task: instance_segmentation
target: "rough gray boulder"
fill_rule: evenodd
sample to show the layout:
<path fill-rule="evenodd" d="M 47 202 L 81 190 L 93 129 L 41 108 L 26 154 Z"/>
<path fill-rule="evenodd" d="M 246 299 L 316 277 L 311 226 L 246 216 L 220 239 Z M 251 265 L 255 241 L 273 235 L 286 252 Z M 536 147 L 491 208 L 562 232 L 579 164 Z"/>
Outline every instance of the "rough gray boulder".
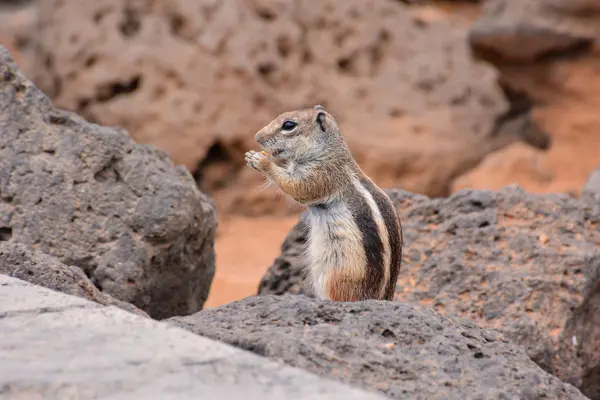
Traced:
<path fill-rule="evenodd" d="M 600 260 L 600 209 L 566 195 L 532 195 L 517 187 L 508 187 L 500 191 L 462 191 L 448 198 L 434 199 L 397 190 L 388 191 L 401 217 L 405 242 L 403 259 L 395 299 L 433 308 L 444 315 L 457 315 L 473 321 L 480 326 L 498 329 L 515 343 L 524 346 L 528 355 L 542 368 L 581 389 L 589 397 L 600 400 Z M 282 252 L 263 278 L 258 294 L 310 293 L 302 277 L 305 264 L 301 255 L 305 248 L 307 228 L 301 220 L 285 239 Z"/>
<path fill-rule="evenodd" d="M 578 390 L 544 371 L 531 361 L 520 347 L 509 343 L 496 331 L 480 328 L 468 321 L 442 316 L 428 308 L 395 302 L 371 301 L 344 303 L 317 300 L 302 296 L 254 296 L 217 308 L 205 310 L 191 316 L 170 318 L 167 322 L 198 334 L 234 345 L 294 366 L 306 369 L 316 374 L 382 392 L 394 399 L 543 399 L 586 399 Z"/>
<path fill-rule="evenodd" d="M 118 300 L 107 294 L 99 291 L 80 268 L 65 265 L 55 258 L 39 251 L 33 250 L 20 243 L 0 242 L 0 274 L 6 275 L 26 281 L 30 283 L 67 294 L 85 298 L 103 305 L 112 305 L 141 316 L 148 317 L 146 313 L 129 303 Z"/>
<path fill-rule="evenodd" d="M 184 167 L 176 167 L 164 153 L 149 146 L 138 145 L 124 131 L 89 123 L 75 114 L 54 108 L 50 100 L 25 78 L 6 50 L 0 46 L 0 236 L 2 240 L 22 243 L 58 258 L 63 264 L 80 267 L 100 290 L 120 300 L 132 303 L 155 318 L 189 314 L 201 309 L 207 296 L 214 273 L 214 236 L 216 225 L 216 212 L 210 199 L 198 190 L 190 173 Z"/>
<path fill-rule="evenodd" d="M 268 400 L 386 400 L 383 395 L 358 389 L 293 368 L 219 342 L 208 339 L 158 321 L 139 317 L 113 307 L 105 307 L 80 298 L 59 293 L 12 278 L 0 274 L 0 398 L 14 400 L 134 399 L 205 400 L 223 399 Z"/>

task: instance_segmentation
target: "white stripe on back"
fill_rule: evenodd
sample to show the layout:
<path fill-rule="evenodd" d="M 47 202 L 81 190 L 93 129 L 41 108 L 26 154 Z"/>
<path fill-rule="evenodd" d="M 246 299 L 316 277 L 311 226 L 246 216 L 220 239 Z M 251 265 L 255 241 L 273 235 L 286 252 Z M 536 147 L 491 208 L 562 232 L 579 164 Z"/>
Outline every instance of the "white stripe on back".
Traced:
<path fill-rule="evenodd" d="M 380 295 L 384 297 L 387 283 L 390 278 L 391 249 L 390 245 L 389 234 L 384 220 L 372 194 L 361 184 L 359 180 L 353 178 L 353 184 L 355 188 L 363 197 L 371 210 L 373 218 L 377 226 L 382 244 L 383 254 L 384 282 L 381 282 Z"/>

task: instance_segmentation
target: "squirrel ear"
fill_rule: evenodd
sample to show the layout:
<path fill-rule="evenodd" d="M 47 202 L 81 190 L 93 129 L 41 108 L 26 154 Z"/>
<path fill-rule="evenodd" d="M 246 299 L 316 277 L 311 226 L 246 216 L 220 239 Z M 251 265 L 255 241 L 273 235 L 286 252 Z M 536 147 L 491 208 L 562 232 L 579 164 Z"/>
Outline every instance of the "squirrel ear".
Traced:
<path fill-rule="evenodd" d="M 326 116 L 324 112 L 319 112 L 316 117 L 316 121 L 319 125 L 322 131 L 325 132 L 326 132 L 326 130 L 324 124 Z"/>
<path fill-rule="evenodd" d="M 318 105 L 314 106 L 314 109 L 317 110 L 323 110 L 324 112 L 324 107 L 321 105 Z"/>

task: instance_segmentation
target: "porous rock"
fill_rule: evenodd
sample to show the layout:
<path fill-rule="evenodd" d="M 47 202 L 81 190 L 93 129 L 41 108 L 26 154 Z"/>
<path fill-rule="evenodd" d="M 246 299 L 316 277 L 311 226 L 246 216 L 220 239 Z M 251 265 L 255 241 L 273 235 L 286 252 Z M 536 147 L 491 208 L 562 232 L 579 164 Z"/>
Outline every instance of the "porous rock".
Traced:
<path fill-rule="evenodd" d="M 92 283 L 82 270 L 76 267 L 63 264 L 57 259 L 39 251 L 33 250 L 20 243 L 0 242 L 0 273 L 60 292 L 71 295 L 85 298 L 103 305 L 112 305 L 141 316 L 148 317 L 146 313 L 129 303 L 118 300 L 105 293 L 99 291 Z"/>
<path fill-rule="evenodd" d="M 524 144 L 513 144 L 487 155 L 478 166 L 458 177 L 452 185 L 452 192 L 465 188 L 473 188 L 497 190 L 514 182 L 534 193 L 563 192 L 578 196 L 589 174 L 598 167 L 597 149 L 600 145 L 600 118 L 597 111 L 600 106 L 600 80 L 597 72 L 600 67 L 599 41 L 600 37 L 600 3 L 595 0 L 490 0 L 485 2 L 480 16 L 471 29 L 470 40 L 476 54 L 491 63 L 499 70 L 501 83 L 512 100 L 513 109 L 530 115 L 532 127 L 546 136 L 545 144 L 531 147 Z"/>
<path fill-rule="evenodd" d="M 545 370 L 576 386 L 592 399 L 600 399 L 598 388 L 600 365 L 600 312 L 595 312 L 600 306 L 600 211 L 566 195 L 533 195 L 513 185 L 498 192 L 488 191 L 464 190 L 448 198 L 434 199 L 397 190 L 388 191 L 401 218 L 405 242 L 401 269 L 395 299 L 431 307 L 445 315 L 454 314 L 471 320 L 481 326 L 500 330 L 513 342 L 523 346 L 530 357 Z M 312 295 L 302 275 L 306 265 L 303 258 L 296 256 L 305 250 L 308 228 L 301 219 L 286 239 L 282 252 L 263 279 L 259 288 L 259 294 L 281 294 L 287 291 Z"/>
<path fill-rule="evenodd" d="M 386 186 L 401 187 L 431 195 L 447 194 L 452 179 L 478 162 L 483 156 L 515 139 L 496 131 L 496 121 L 508 108 L 494 68 L 473 60 L 467 41 L 468 26 L 432 5 L 411 6 L 398 1 L 322 0 L 316 8 L 313 0 L 262 0 L 140 1 L 40 0 L 41 29 L 32 40 L 38 41 L 38 61 L 34 80 L 58 105 L 102 123 L 127 127 L 139 143 L 152 143 L 194 172 L 203 188 L 211 191 L 223 212 L 258 214 L 291 211 L 284 202 L 272 205 L 273 190 L 257 190 L 263 178 L 245 167 L 243 153 L 258 146 L 253 134 L 283 111 L 323 104 L 337 119 L 352 151 L 368 174 Z"/>
<path fill-rule="evenodd" d="M 28 46 L 34 42 L 29 39 L 34 32 L 37 22 L 37 0 L 5 0 L 0 2 L 0 43 L 10 51 L 13 58 L 18 62 L 21 67 L 27 71 L 32 69 L 35 62 L 35 49 Z"/>
<path fill-rule="evenodd" d="M 484 3 L 483 10 L 480 16 L 471 29 L 469 39 L 476 50 L 492 53 L 507 60 L 522 62 L 537 60 L 542 57 L 575 49 L 592 41 L 599 28 L 594 28 L 592 23 L 578 17 L 587 7 L 583 1 L 559 0 L 489 0 Z"/>
<path fill-rule="evenodd" d="M 138 145 L 124 131 L 90 123 L 75 114 L 54 108 L 50 100 L 32 83 L 26 79 L 5 49 L 0 47 L 0 235 L 2 240 L 22 243 L 55 257 L 64 264 L 81 268 L 100 290 L 120 300 L 134 304 L 154 318 L 188 314 L 200 310 L 207 296 L 214 272 L 214 252 L 213 247 L 216 216 L 211 200 L 198 190 L 190 173 L 184 167 L 176 167 L 164 153 L 149 146 Z"/>
<path fill-rule="evenodd" d="M 305 296 L 274 296 L 270 295 L 247 298 L 215 309 L 208 309 L 191 316 L 168 319 L 169 323 L 207 337 L 228 343 L 312 372 L 366 388 L 378 390 L 395 399 L 484 399 L 519 398 L 586 399 L 578 390 L 545 372 L 529 359 L 520 347 L 510 344 L 496 331 L 479 328 L 471 322 L 442 316 L 430 309 L 402 303 L 370 300 L 362 302 L 340 303 L 311 299 Z"/>

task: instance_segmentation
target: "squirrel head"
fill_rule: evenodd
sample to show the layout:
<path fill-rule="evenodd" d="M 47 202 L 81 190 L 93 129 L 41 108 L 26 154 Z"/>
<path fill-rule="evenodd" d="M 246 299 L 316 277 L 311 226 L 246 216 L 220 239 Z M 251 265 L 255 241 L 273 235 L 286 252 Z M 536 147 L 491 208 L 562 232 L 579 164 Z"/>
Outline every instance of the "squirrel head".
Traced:
<path fill-rule="evenodd" d="M 271 155 L 276 158 L 299 162 L 325 158 L 328 154 L 342 150 L 345 146 L 336 121 L 322 106 L 318 105 L 313 108 L 282 113 L 259 131 L 255 136 L 256 141 Z"/>

